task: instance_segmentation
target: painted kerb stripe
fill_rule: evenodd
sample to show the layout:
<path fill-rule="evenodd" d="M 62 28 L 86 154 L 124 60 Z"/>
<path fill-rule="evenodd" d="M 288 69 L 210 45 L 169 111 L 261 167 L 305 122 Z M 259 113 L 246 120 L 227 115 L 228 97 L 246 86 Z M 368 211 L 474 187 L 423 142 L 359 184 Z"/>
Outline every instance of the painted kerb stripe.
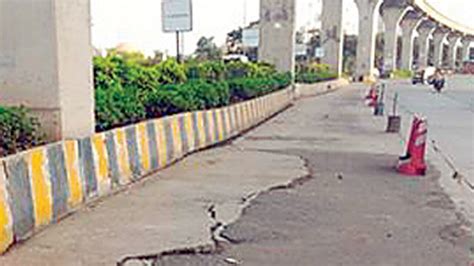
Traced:
<path fill-rule="evenodd" d="M 79 149 L 77 141 L 65 141 L 63 148 L 65 153 L 66 169 L 69 190 L 68 199 L 68 206 L 70 210 L 80 205 L 84 201 L 83 186 L 83 178 L 80 171 L 79 164 Z"/>
<path fill-rule="evenodd" d="M 63 144 L 55 144 L 48 147 L 47 150 L 47 158 L 49 174 L 51 183 L 52 196 L 53 200 L 53 219 L 56 221 L 68 213 L 69 186 L 67 177 L 66 166 L 66 161 L 64 152 L 63 148 Z"/>
<path fill-rule="evenodd" d="M 51 184 L 48 173 L 45 168 L 47 164 L 44 148 L 37 148 L 28 153 L 28 160 L 30 179 L 32 190 L 33 206 L 35 221 L 35 227 L 41 227 L 47 225 L 52 221 L 53 213 L 53 208 Z"/>
<path fill-rule="evenodd" d="M 13 243 L 13 231 L 12 224 L 13 222 L 9 204 L 10 203 L 6 186 L 7 182 L 5 173 L 4 168 L 4 163 L 0 160 L 0 253 L 5 252 L 9 246 Z"/>

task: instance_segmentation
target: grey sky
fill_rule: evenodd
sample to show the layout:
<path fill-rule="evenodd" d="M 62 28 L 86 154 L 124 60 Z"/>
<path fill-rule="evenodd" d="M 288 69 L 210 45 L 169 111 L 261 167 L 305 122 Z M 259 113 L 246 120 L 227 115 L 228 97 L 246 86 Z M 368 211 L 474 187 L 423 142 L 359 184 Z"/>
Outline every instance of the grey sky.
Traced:
<path fill-rule="evenodd" d="M 107 48 L 112 47 L 122 42 L 129 42 L 148 53 L 155 50 L 167 51 L 173 55 L 175 48 L 175 38 L 173 34 L 166 34 L 161 32 L 161 0 L 91 0 L 92 6 L 93 28 L 92 27 L 94 45 L 99 48 Z M 198 38 L 202 36 L 214 36 L 218 44 L 222 44 L 225 38 L 225 34 L 233 29 L 243 25 L 244 21 L 250 22 L 258 19 L 259 0 L 193 0 L 194 18 L 194 28 L 193 32 L 185 34 L 185 50 L 187 54 L 193 51 Z M 471 11 L 474 10 L 474 0 L 428 0 L 434 7 L 454 20 L 467 26 L 474 28 L 474 22 Z M 316 22 L 321 10 L 321 0 L 297 0 L 297 27 L 308 26 L 316 26 Z M 352 33 L 356 30 L 357 9 L 353 0 L 345 0 L 345 30 Z"/>

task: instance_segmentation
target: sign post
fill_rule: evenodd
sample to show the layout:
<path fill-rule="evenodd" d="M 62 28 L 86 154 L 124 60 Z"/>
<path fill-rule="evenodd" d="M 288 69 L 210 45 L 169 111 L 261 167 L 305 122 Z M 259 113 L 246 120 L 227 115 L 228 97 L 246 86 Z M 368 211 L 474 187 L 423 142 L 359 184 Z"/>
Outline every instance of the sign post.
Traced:
<path fill-rule="evenodd" d="M 180 35 L 179 31 L 176 31 L 176 53 L 177 51 L 176 59 L 178 63 L 181 63 L 180 50 Z"/>
<path fill-rule="evenodd" d="M 177 61 L 181 63 L 180 48 L 180 32 L 187 32 L 192 31 L 192 0 L 162 0 L 162 18 L 163 32 L 168 33 L 176 33 L 176 43 Z"/>

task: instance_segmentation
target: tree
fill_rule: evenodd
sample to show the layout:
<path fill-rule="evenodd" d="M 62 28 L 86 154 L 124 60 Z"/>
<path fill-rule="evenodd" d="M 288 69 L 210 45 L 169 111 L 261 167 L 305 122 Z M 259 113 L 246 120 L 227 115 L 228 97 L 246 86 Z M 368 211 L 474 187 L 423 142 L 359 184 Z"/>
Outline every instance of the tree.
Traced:
<path fill-rule="evenodd" d="M 344 40 L 344 47 L 343 54 L 344 52 L 343 61 L 343 66 L 344 72 L 350 75 L 352 75 L 353 74 L 355 70 L 355 66 L 357 50 L 358 37 L 355 35 L 345 35 Z"/>
<path fill-rule="evenodd" d="M 301 30 L 296 31 L 296 37 L 295 35 L 296 43 L 297 44 L 304 44 L 305 40 L 305 29 L 303 28 L 299 29 Z"/>
<path fill-rule="evenodd" d="M 239 54 L 243 52 L 242 49 L 242 44 L 243 32 L 242 28 L 239 27 L 238 29 L 232 31 L 227 34 L 226 43 L 227 50 L 230 54 L 231 53 Z"/>
<path fill-rule="evenodd" d="M 384 63 L 384 44 L 385 46 L 384 34 L 382 33 L 377 33 L 376 37 L 375 52 L 375 67 L 380 70 L 383 69 Z"/>
<path fill-rule="evenodd" d="M 198 40 L 197 44 L 197 48 L 194 53 L 197 59 L 200 60 L 217 60 L 221 58 L 222 54 L 221 50 L 220 50 L 214 42 L 214 37 L 210 37 L 208 38 L 203 36 Z"/>

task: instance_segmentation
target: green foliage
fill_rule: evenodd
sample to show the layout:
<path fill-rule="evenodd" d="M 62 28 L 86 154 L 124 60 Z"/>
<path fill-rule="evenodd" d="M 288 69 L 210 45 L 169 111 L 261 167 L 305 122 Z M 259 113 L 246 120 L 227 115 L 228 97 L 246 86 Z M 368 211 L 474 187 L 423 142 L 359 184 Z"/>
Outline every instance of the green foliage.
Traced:
<path fill-rule="evenodd" d="M 289 86 L 291 83 L 291 74 L 276 74 L 270 75 L 266 77 L 254 78 L 236 78 L 229 81 L 230 92 L 232 96 L 232 101 L 237 101 L 246 100 L 261 96 Z"/>
<path fill-rule="evenodd" d="M 115 127 L 125 125 L 143 120 L 146 116 L 145 109 L 140 97 L 139 90 L 129 88 L 125 89 L 118 85 L 106 89 L 102 88 L 97 88 L 95 91 L 95 103 L 96 130 L 101 131 Z"/>
<path fill-rule="evenodd" d="M 311 84 L 324 81 L 331 80 L 337 78 L 337 74 L 331 71 L 329 66 L 325 64 L 312 64 L 308 66 L 301 66 L 298 70 L 297 74 L 296 75 L 296 82 L 298 83 Z"/>
<path fill-rule="evenodd" d="M 196 50 L 195 51 L 195 55 L 197 59 L 202 61 L 205 60 L 217 60 L 221 59 L 222 53 L 221 51 L 214 42 L 214 37 L 201 37 L 198 41 Z"/>
<path fill-rule="evenodd" d="M 238 61 L 234 61 L 227 64 L 227 78 L 241 78 L 246 77 L 257 78 L 266 77 L 272 75 L 276 73 L 275 67 L 271 65 L 264 63 L 246 63 Z"/>
<path fill-rule="evenodd" d="M 413 72 L 409 70 L 394 70 L 392 73 L 393 77 L 397 79 L 408 79 L 412 77 L 413 76 Z"/>
<path fill-rule="evenodd" d="M 157 72 L 157 82 L 161 84 L 174 84 L 186 82 L 187 78 L 186 73 L 186 69 L 183 65 L 178 63 L 175 59 L 167 59 L 156 66 L 155 68 Z"/>
<path fill-rule="evenodd" d="M 203 79 L 208 80 L 219 81 L 224 80 L 226 71 L 227 71 L 226 65 L 221 61 L 207 61 L 199 64 L 198 68 L 199 72 L 199 77 Z"/>
<path fill-rule="evenodd" d="M 44 140 L 44 136 L 40 131 L 40 124 L 37 119 L 30 114 L 28 110 L 22 107 L 4 107 L 0 106 L 0 157 L 18 152 L 42 144 Z"/>
<path fill-rule="evenodd" d="M 150 64 L 151 60 L 143 62 L 138 55 L 126 57 L 121 54 L 112 53 L 111 56 L 94 58 L 94 74 L 96 109 L 95 107 L 96 123 L 96 130 L 101 131 L 138 122 L 148 118 L 155 118 L 178 113 L 207 109 L 225 106 L 231 103 L 254 98 L 287 87 L 291 81 L 290 74 L 278 74 L 273 66 L 266 64 L 245 63 L 237 62 L 226 64 L 220 60 L 210 61 L 191 60 L 183 64 L 179 64 L 173 59 L 166 60 L 156 64 Z"/>
<path fill-rule="evenodd" d="M 196 80 L 184 84 L 172 85 L 164 85 L 147 94 L 144 98 L 144 103 L 148 117 L 152 118 L 179 113 L 206 109 L 224 106 L 229 104 L 230 98 L 229 88 L 227 82 L 212 82 L 200 80 Z"/>

